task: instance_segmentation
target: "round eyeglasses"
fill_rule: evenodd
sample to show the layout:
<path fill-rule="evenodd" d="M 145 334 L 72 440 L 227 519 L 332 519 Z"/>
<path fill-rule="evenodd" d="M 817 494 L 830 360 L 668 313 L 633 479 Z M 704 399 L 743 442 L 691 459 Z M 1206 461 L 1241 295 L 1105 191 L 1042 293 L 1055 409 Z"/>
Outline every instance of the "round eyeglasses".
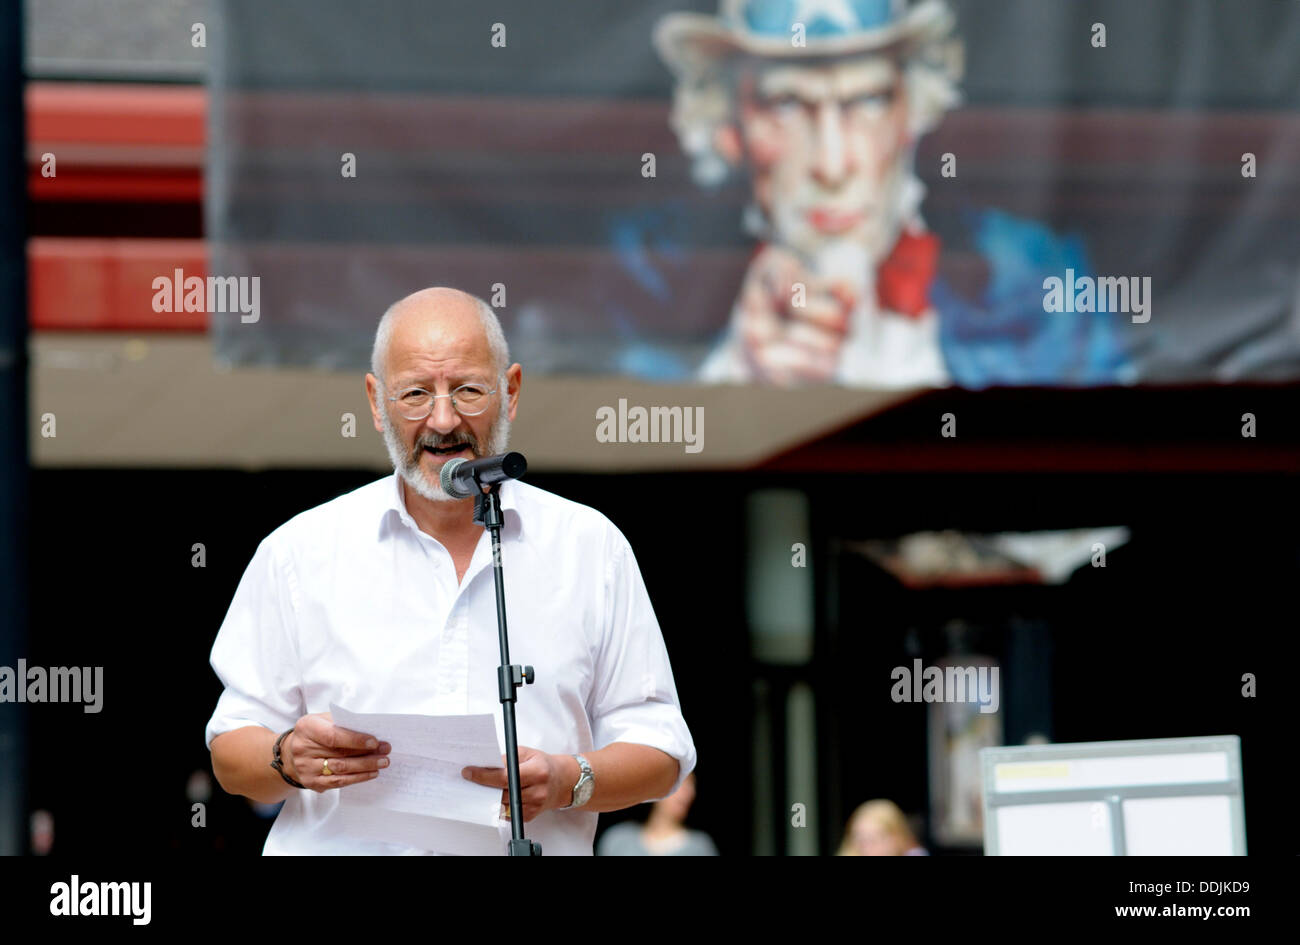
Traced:
<path fill-rule="evenodd" d="M 396 409 L 399 414 L 409 420 L 424 420 L 431 414 L 437 399 L 445 397 L 449 398 L 454 409 L 463 416 L 477 416 L 485 412 L 498 388 L 489 389 L 483 384 L 469 383 L 456 388 L 450 394 L 436 395 L 421 387 L 408 387 L 387 398 L 397 405 Z"/>

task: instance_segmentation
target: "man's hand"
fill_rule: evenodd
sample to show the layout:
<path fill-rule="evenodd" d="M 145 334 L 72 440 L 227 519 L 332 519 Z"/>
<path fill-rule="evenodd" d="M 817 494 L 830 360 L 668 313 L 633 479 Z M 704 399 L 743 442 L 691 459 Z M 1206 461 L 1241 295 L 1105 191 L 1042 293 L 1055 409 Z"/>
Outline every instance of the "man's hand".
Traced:
<path fill-rule="evenodd" d="M 521 796 L 525 823 L 530 821 L 545 810 L 565 807 L 571 803 L 573 789 L 580 775 L 580 769 L 576 760 L 567 755 L 553 755 L 522 745 L 518 749 Z M 503 789 L 503 805 L 509 805 L 507 772 L 504 766 L 506 757 L 503 753 L 502 758 L 503 766 L 494 768 L 470 766 L 462 769 L 462 776 L 478 784 Z"/>
<path fill-rule="evenodd" d="M 281 744 L 281 757 L 288 774 L 306 787 L 319 793 L 375 778 L 381 769 L 389 765 L 387 756 L 392 746 L 364 733 L 359 733 L 334 725 L 329 712 L 302 716 L 295 725 L 293 732 Z M 323 774 L 323 761 L 328 763 L 330 775 Z"/>
<path fill-rule="evenodd" d="M 835 373 L 857 294 L 850 284 L 816 275 L 790 251 L 768 246 L 759 253 L 747 271 L 738 299 L 735 330 L 747 365 L 758 379 L 787 386 L 805 382 L 831 381 Z"/>

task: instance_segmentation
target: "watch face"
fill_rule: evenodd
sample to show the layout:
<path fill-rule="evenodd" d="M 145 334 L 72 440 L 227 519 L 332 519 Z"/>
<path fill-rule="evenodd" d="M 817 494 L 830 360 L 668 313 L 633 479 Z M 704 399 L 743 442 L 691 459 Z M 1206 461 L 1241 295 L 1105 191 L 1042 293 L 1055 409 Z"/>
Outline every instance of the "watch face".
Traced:
<path fill-rule="evenodd" d="M 594 790 L 594 776 L 592 770 L 584 757 L 580 755 L 574 755 L 580 766 L 580 777 L 578 783 L 574 787 L 570 808 L 580 807 L 588 802 Z"/>

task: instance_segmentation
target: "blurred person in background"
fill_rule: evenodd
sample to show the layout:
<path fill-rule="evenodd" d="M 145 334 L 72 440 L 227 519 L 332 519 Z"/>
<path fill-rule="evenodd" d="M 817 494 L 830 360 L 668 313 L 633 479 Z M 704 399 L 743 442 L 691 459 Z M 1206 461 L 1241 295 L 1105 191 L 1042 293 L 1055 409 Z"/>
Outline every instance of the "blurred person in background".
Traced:
<path fill-rule="evenodd" d="M 719 851 L 707 833 L 685 827 L 684 822 L 695 797 L 695 777 L 693 773 L 686 777 L 676 792 L 654 803 L 646 823 L 623 822 L 608 829 L 602 836 L 597 848 L 597 855 L 607 856 L 675 855 L 680 856 L 717 856 Z"/>
<path fill-rule="evenodd" d="M 873 856 L 928 855 L 927 851 L 920 845 L 900 808 L 890 800 L 878 799 L 861 804 L 851 817 L 837 856 Z"/>

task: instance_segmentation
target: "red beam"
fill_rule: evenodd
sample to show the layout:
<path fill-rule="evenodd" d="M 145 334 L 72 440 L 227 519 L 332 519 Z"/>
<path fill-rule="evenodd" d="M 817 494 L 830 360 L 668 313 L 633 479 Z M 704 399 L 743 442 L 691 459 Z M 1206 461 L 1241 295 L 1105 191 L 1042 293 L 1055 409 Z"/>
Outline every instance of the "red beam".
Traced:
<path fill-rule="evenodd" d="M 200 87 L 31 82 L 25 88 L 28 177 L 28 192 L 32 200 L 130 201 L 139 202 L 196 202 L 202 200 L 204 148 L 206 139 L 207 93 Z M 54 176 L 46 176 L 47 155 L 54 155 Z"/>
<path fill-rule="evenodd" d="M 179 267 L 186 277 L 207 275 L 206 247 L 203 240 L 106 239 L 41 237 L 28 240 L 29 320 L 32 331 L 66 330 L 87 331 L 174 331 L 206 332 L 208 317 L 203 313 L 154 312 L 152 303 L 155 293 L 152 280 L 163 275 L 170 278 Z"/>
<path fill-rule="evenodd" d="M 202 86 L 162 86 L 48 82 L 29 82 L 25 89 L 27 140 L 38 142 L 130 146 L 187 146 L 201 149 L 206 139 L 207 92 Z"/>
<path fill-rule="evenodd" d="M 1294 473 L 1300 466 L 1300 450 L 1293 446 L 1247 446 L 1181 443 L 1135 446 L 1100 442 L 974 443 L 962 446 L 902 442 L 869 446 L 812 442 L 759 463 L 752 468 L 766 472 L 789 473 L 897 473 L 901 472 L 936 473 L 1117 472 L 1267 472 Z"/>

